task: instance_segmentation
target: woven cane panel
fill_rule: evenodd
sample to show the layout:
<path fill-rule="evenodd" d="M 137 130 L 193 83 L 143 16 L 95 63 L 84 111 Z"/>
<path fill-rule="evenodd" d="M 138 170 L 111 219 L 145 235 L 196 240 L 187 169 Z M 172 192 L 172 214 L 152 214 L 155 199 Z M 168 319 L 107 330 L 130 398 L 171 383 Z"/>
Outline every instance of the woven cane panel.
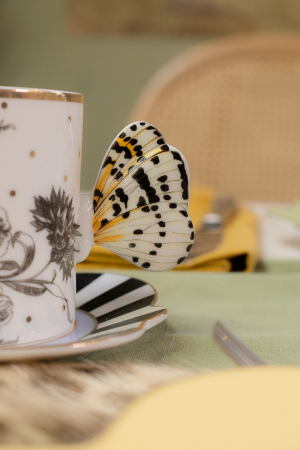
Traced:
<path fill-rule="evenodd" d="M 216 187 L 217 191 L 243 199 L 284 201 L 300 198 L 300 52 L 268 52 L 250 51 L 244 53 L 234 54 L 197 65 L 182 73 L 169 82 L 149 110 L 144 113 L 140 120 L 148 120 L 160 129 L 168 142 L 182 151 L 188 160 L 192 182 Z"/>

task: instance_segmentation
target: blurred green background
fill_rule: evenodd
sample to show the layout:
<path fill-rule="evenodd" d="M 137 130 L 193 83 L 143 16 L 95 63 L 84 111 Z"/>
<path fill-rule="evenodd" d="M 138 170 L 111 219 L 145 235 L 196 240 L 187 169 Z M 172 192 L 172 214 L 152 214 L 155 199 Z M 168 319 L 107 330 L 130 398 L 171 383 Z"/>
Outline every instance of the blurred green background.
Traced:
<path fill-rule="evenodd" d="M 149 79 L 159 68 L 176 55 L 200 41 L 203 37 L 186 37 L 133 36 L 91 36 L 71 34 L 67 31 L 66 18 L 68 4 L 66 0 L 0 0 L 0 85 L 54 89 L 80 92 L 85 96 L 83 142 L 83 157 L 81 183 L 81 190 L 91 190 L 104 154 L 117 133 L 126 125 L 128 116 L 142 88 Z"/>

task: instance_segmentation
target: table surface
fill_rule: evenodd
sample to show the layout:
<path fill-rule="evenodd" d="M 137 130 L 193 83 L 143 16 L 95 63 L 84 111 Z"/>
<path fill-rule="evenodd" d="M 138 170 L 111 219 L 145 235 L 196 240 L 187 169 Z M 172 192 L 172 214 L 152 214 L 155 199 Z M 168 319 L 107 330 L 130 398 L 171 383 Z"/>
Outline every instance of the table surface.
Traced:
<path fill-rule="evenodd" d="M 300 303 L 299 299 L 300 285 L 300 274 L 262 273 L 245 274 L 237 273 L 220 274 L 193 272 L 185 273 L 171 272 L 163 274 L 132 271 L 116 272 L 143 279 L 155 286 L 158 292 L 158 304 L 165 306 L 170 311 L 166 321 L 148 331 L 137 341 L 118 347 L 92 353 L 87 357 L 96 362 L 106 361 L 163 363 L 193 369 L 199 368 L 218 369 L 230 367 L 234 365 L 231 361 L 218 347 L 210 337 L 215 321 L 221 321 L 259 356 L 271 364 L 286 364 L 291 365 L 300 363 Z"/>
<path fill-rule="evenodd" d="M 270 203 L 248 202 L 248 206 L 258 215 L 261 246 L 261 255 L 263 263 L 260 267 L 261 272 L 249 274 L 235 273 L 221 273 L 182 272 L 152 273 L 143 271 L 113 271 L 145 280 L 151 284 L 158 290 L 158 303 L 168 308 L 169 314 L 166 321 L 150 330 L 140 339 L 124 346 L 93 353 L 88 358 L 96 362 L 104 361 L 119 361 L 163 363 L 182 367 L 220 369 L 235 365 L 218 347 L 210 337 L 215 321 L 221 321 L 259 356 L 271 364 L 300 364 L 300 230 L 288 220 L 270 216 L 267 212 Z"/>

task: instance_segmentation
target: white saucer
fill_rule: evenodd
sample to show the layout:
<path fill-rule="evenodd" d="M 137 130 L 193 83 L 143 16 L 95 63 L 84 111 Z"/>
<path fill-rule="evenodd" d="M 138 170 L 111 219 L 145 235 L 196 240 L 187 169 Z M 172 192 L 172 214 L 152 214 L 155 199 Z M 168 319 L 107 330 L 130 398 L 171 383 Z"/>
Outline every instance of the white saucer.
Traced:
<path fill-rule="evenodd" d="M 73 332 L 63 337 L 53 341 L 37 345 L 25 346 L 20 347 L 14 346 L 0 347 L 0 361 L 5 361 L 33 359 L 51 359 L 99 350 L 124 344 L 139 338 L 147 330 L 161 322 L 167 317 L 167 311 L 164 307 L 156 306 L 157 294 L 152 286 L 143 281 L 125 276 L 107 273 L 95 273 L 84 272 L 77 273 L 76 316 L 76 326 Z"/>

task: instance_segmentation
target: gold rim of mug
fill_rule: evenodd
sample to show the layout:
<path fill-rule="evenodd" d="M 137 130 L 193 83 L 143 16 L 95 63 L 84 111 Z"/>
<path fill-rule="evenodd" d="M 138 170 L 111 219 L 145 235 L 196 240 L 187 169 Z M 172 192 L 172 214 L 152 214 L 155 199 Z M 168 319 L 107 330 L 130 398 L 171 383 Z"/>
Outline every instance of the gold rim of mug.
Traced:
<path fill-rule="evenodd" d="M 69 102 L 82 103 L 84 102 L 84 98 L 82 94 L 70 92 L 58 91 L 45 90 L 41 89 L 25 88 L 0 88 L 0 98 L 11 98 L 26 99 L 43 100 L 58 101 Z"/>

